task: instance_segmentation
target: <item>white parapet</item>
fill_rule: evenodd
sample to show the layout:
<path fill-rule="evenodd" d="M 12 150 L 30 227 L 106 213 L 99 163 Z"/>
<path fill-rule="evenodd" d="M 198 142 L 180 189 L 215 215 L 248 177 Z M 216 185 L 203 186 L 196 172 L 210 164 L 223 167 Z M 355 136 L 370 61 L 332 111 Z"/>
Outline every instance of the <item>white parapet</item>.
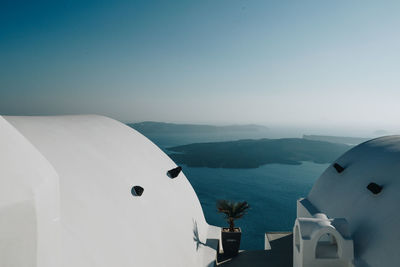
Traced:
<path fill-rule="evenodd" d="M 293 267 L 346 267 L 353 266 L 354 254 L 353 241 L 349 233 L 349 229 L 347 221 L 342 218 L 329 219 L 324 213 L 317 213 L 309 218 L 297 218 L 293 230 L 294 234 L 293 243 Z"/>

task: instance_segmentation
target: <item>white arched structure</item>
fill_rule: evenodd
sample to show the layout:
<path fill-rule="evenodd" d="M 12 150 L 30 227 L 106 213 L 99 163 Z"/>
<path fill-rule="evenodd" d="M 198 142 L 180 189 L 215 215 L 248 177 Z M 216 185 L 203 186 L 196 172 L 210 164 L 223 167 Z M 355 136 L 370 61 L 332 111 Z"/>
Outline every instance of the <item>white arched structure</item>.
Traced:
<path fill-rule="evenodd" d="M 353 148 L 334 162 L 344 168 L 335 168 L 333 163 L 318 179 L 307 198 L 299 200 L 297 204 L 297 218 L 296 223 L 304 218 L 312 218 L 318 213 L 324 213 L 330 221 L 336 218 L 344 218 L 348 224 L 349 237 L 354 241 L 354 265 L 358 267 L 383 266 L 397 266 L 400 262 L 400 255 L 398 251 L 398 244 L 400 240 L 400 215 L 398 208 L 400 201 L 400 136 L 389 136 L 368 141 Z"/>
<path fill-rule="evenodd" d="M 350 237 L 346 220 L 342 219 L 329 220 L 325 214 L 318 213 L 311 218 L 297 218 L 294 227 L 294 238 L 293 261 L 295 267 L 318 267 L 322 266 L 327 267 L 348 267 L 353 266 L 353 242 Z"/>
<path fill-rule="evenodd" d="M 144 136 L 123 124 L 111 119 L 100 116 L 18 117 L 0 117 L 0 267 L 67 267 L 153 266 L 213 266 L 216 253 L 215 249 L 220 230 L 206 223 L 198 198 L 183 173 L 173 180 L 167 176 L 167 171 L 177 166 L 170 158 Z M 144 192 L 141 197 L 131 195 L 131 188 L 136 185 L 143 186 Z"/>

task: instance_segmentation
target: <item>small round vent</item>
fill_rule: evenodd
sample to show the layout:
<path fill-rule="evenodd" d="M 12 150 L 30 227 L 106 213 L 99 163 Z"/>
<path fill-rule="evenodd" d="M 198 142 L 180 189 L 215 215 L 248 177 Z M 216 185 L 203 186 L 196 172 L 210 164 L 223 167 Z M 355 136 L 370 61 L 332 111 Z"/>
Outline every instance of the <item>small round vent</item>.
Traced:
<path fill-rule="evenodd" d="M 132 195 L 135 196 L 141 196 L 143 193 L 144 192 L 144 188 L 140 186 L 133 186 L 131 190 Z"/>

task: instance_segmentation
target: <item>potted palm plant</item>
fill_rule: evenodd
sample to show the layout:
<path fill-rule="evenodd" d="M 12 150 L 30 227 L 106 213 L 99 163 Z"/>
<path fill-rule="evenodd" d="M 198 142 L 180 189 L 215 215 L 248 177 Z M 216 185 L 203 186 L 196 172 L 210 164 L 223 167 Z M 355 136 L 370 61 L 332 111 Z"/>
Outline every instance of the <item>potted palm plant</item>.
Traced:
<path fill-rule="evenodd" d="M 229 256 L 233 256 L 237 255 L 240 247 L 241 233 L 241 228 L 235 228 L 234 221 L 241 218 L 246 214 L 249 207 L 248 203 L 246 201 L 242 202 L 236 202 L 225 200 L 219 200 L 217 203 L 217 208 L 218 212 L 223 213 L 225 218 L 229 225 L 229 227 L 221 229 L 221 234 L 222 244 L 223 250 L 225 255 Z"/>

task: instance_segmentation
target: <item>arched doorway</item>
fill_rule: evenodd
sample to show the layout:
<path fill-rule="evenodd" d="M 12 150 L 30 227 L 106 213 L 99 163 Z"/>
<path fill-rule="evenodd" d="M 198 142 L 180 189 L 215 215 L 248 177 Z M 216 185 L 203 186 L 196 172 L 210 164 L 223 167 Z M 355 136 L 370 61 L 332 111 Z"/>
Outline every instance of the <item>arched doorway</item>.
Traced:
<path fill-rule="evenodd" d="M 329 233 L 324 233 L 319 239 L 316 246 L 315 255 L 316 258 L 338 258 L 338 247 L 336 239 L 333 235 Z"/>

